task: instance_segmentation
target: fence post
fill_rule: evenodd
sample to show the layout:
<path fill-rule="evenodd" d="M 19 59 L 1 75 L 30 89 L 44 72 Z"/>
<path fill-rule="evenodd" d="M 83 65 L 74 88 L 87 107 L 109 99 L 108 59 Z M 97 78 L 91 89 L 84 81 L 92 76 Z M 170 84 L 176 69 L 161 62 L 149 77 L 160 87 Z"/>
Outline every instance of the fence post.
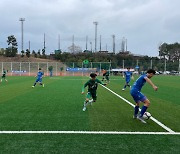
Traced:
<path fill-rule="evenodd" d="M 38 72 L 39 70 L 39 61 L 38 63 Z"/>
<path fill-rule="evenodd" d="M 83 75 L 83 61 L 82 63 L 82 77 Z"/>
<path fill-rule="evenodd" d="M 3 61 L 2 63 L 2 73 L 3 71 Z"/>
<path fill-rule="evenodd" d="M 99 75 L 101 75 L 101 61 L 99 65 L 100 65 L 99 71 L 100 69 Z"/>
<path fill-rule="evenodd" d="M 109 71 L 109 77 L 111 74 L 110 75 L 111 66 L 111 62 L 110 60 Z"/>
<path fill-rule="evenodd" d="M 30 75 L 30 61 L 29 63 L 29 77 Z"/>
<path fill-rule="evenodd" d="M 20 77 L 21 75 L 21 61 L 20 63 Z"/>
<path fill-rule="evenodd" d="M 73 63 L 73 77 L 74 75 L 74 61 Z"/>
<path fill-rule="evenodd" d="M 47 63 L 47 77 L 48 75 L 48 61 Z"/>
<path fill-rule="evenodd" d="M 11 77 L 12 75 L 12 61 L 11 63 Z"/>

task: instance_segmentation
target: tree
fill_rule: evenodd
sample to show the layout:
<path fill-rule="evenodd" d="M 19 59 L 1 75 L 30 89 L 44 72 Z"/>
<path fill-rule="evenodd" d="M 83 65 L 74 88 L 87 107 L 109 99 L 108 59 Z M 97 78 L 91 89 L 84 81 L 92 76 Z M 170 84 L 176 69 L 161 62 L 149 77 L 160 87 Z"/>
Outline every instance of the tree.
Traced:
<path fill-rule="evenodd" d="M 48 69 L 50 73 L 50 77 L 52 77 L 53 67 L 54 66 L 49 66 Z"/>
<path fill-rule="evenodd" d="M 69 49 L 68 50 L 72 53 L 78 53 L 82 52 L 82 50 L 80 46 L 75 46 L 77 45 L 73 44 L 67 48 Z"/>
<path fill-rule="evenodd" d="M 26 49 L 26 55 L 29 59 L 30 56 L 30 52 L 29 49 Z"/>
<path fill-rule="evenodd" d="M 42 58 L 46 58 L 45 49 L 42 49 Z"/>
<path fill-rule="evenodd" d="M 17 53 L 17 47 L 18 45 L 16 39 L 14 35 L 10 35 L 9 37 L 8 35 L 8 41 L 7 39 L 8 47 L 9 48 L 6 48 L 5 56 L 10 57 L 15 57 Z"/>
<path fill-rule="evenodd" d="M 21 57 L 24 57 L 24 53 L 25 53 L 23 49 L 21 52 Z"/>
<path fill-rule="evenodd" d="M 38 57 L 42 56 L 41 55 L 40 48 L 37 53 Z"/>
<path fill-rule="evenodd" d="M 35 58 L 37 58 L 37 54 L 33 49 L 32 54 Z"/>

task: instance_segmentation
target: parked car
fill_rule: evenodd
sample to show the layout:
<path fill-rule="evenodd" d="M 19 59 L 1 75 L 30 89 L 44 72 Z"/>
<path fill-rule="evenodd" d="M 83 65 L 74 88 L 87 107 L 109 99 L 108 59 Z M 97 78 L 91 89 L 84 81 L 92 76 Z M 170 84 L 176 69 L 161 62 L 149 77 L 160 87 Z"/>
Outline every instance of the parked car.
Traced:
<path fill-rule="evenodd" d="M 160 74 L 157 70 L 155 73 L 155 75 L 159 75 Z"/>
<path fill-rule="evenodd" d="M 173 75 L 179 75 L 179 72 L 177 71 L 171 71 L 170 74 Z"/>
<path fill-rule="evenodd" d="M 161 71 L 159 71 L 159 74 L 163 74 L 163 72 Z"/>
<path fill-rule="evenodd" d="M 170 74 L 170 71 L 164 71 L 163 74 L 168 75 Z"/>

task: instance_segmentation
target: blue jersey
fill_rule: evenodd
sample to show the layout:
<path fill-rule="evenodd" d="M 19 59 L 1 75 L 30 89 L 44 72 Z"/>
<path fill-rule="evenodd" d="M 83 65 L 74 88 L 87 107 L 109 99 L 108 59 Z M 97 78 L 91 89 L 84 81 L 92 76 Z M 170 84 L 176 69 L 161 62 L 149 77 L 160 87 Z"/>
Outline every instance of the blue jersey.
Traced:
<path fill-rule="evenodd" d="M 37 73 L 37 78 L 40 78 L 38 79 L 42 78 L 42 77 L 44 73 L 40 71 Z"/>
<path fill-rule="evenodd" d="M 132 76 L 132 72 L 128 71 L 125 71 L 124 74 L 127 82 L 130 82 L 131 76 Z"/>
<path fill-rule="evenodd" d="M 148 76 L 145 74 L 143 75 L 142 75 L 136 80 L 131 89 L 131 91 L 141 91 L 141 90 L 143 86 L 146 82 L 145 78 Z"/>

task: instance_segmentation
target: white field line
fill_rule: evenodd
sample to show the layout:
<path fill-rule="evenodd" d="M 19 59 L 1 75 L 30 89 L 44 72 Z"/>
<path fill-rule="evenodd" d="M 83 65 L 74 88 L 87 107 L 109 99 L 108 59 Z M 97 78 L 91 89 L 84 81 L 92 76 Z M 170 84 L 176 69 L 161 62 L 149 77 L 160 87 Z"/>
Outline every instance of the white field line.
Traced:
<path fill-rule="evenodd" d="M 103 87 L 118 97 L 133 107 L 134 107 L 136 106 L 129 101 L 116 93 L 110 89 L 105 86 L 101 85 Z M 156 123 L 167 131 L 171 133 L 176 133 L 168 127 L 166 126 L 162 123 L 153 117 L 149 118 L 154 121 Z"/>
<path fill-rule="evenodd" d="M 111 135 L 122 134 L 133 135 L 131 134 L 138 135 L 180 135 L 180 132 L 126 132 L 110 131 L 0 131 L 0 134 L 109 134 Z"/>

